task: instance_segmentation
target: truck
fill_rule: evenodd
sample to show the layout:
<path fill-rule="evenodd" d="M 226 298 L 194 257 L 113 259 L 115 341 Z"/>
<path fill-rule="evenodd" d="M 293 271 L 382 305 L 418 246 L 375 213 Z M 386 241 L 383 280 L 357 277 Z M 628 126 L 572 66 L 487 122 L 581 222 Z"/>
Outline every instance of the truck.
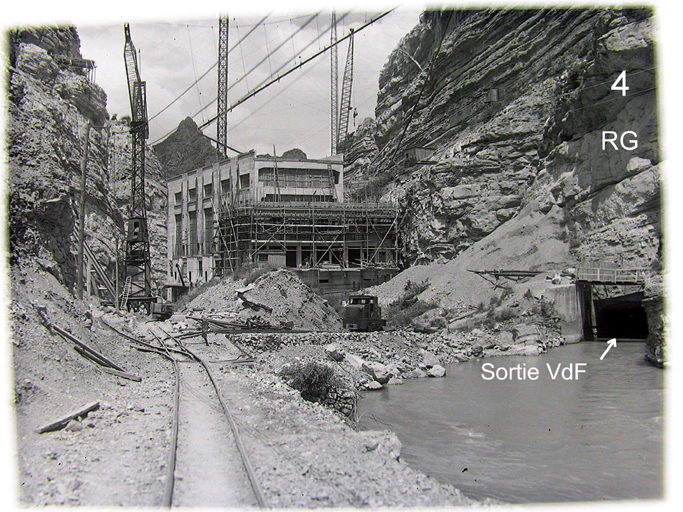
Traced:
<path fill-rule="evenodd" d="M 351 295 L 344 309 L 343 320 L 343 326 L 350 331 L 360 331 L 364 332 L 379 331 L 383 330 L 386 325 L 386 320 L 381 318 L 381 308 L 378 303 L 378 297 L 369 295 Z"/>

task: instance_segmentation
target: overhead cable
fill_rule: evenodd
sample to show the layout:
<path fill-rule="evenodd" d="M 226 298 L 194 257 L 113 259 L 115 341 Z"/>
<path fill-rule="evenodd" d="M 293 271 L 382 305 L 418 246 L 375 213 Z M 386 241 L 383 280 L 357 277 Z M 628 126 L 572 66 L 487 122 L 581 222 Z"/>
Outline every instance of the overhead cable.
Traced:
<path fill-rule="evenodd" d="M 217 60 L 209 69 L 198 78 L 189 86 L 178 96 L 169 104 L 156 114 L 149 119 L 150 122 L 157 117 L 169 108 L 179 100 L 183 96 L 188 92 L 201 80 L 207 75 L 219 64 Z M 245 36 L 238 40 L 234 46 L 228 50 L 228 54 L 229 54 L 258 28 L 259 24 L 261 23 L 271 15 L 269 13 L 261 19 L 261 21 L 250 30 L 248 32 Z"/>
<path fill-rule="evenodd" d="M 235 108 L 271 85 L 279 81 L 288 75 L 299 69 L 304 65 L 316 58 L 327 51 L 335 45 L 339 44 L 352 36 L 353 32 L 352 32 L 341 38 L 335 43 L 329 45 L 285 72 L 270 80 L 262 86 L 258 87 L 253 91 L 244 96 L 235 103 L 226 109 L 226 112 L 230 112 Z M 376 17 L 355 30 L 354 32 L 358 32 L 394 11 L 394 8 Z M 200 129 L 214 122 L 222 113 L 219 113 L 198 127 Z"/>
<path fill-rule="evenodd" d="M 202 112 L 213 105 L 217 101 L 216 97 L 189 117 L 193 119 L 197 116 Z M 274 71 L 276 74 L 297 58 L 295 54 L 292 57 L 288 59 Z M 321 36 L 317 36 L 307 44 L 301 51 L 302 53 L 319 41 L 320 37 Z M 168 132 L 151 143 L 153 145 L 159 142 L 167 137 L 175 131 L 175 129 Z M 270 80 L 272 78 L 272 74 L 271 76 L 265 79 L 258 84 L 256 88 L 260 87 Z M 238 82 L 231 84 L 228 88 L 229 92 Z M 340 17 L 340 20 L 344 19 L 349 13 L 346 13 Z M 243 78 L 255 70 L 253 69 L 246 73 Z M 249 34 L 240 40 L 240 42 L 249 35 Z M 225 110 L 228 112 L 231 110 Z M 216 117 L 214 120 L 218 118 Z"/>

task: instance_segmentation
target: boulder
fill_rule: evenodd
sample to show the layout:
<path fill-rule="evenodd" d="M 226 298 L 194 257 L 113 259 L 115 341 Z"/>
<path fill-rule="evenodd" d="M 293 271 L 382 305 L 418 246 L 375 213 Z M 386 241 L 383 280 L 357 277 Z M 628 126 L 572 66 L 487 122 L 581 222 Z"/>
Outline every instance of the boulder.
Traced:
<path fill-rule="evenodd" d="M 384 364 L 376 362 L 368 362 L 363 364 L 361 369 L 373 377 L 373 379 L 381 384 L 385 384 L 389 381 L 392 376 L 388 369 Z"/>
<path fill-rule="evenodd" d="M 349 363 L 354 369 L 359 370 L 366 364 L 365 360 L 353 354 L 346 354 L 345 357 L 345 361 Z"/>
<path fill-rule="evenodd" d="M 427 372 L 427 376 L 432 377 L 443 377 L 446 375 L 446 371 L 444 367 L 438 364 L 437 364 L 430 368 Z"/>
<path fill-rule="evenodd" d="M 537 326 L 533 324 L 529 325 L 525 324 L 519 324 L 514 326 L 512 331 L 515 344 L 528 344 L 537 343 L 541 341 L 541 334 Z"/>
<path fill-rule="evenodd" d="M 344 360 L 345 355 L 343 351 L 335 344 L 329 344 L 325 347 L 325 351 L 328 357 L 334 361 L 340 362 L 340 361 Z"/>
<path fill-rule="evenodd" d="M 418 368 L 417 368 L 413 370 L 404 374 L 405 379 L 406 378 L 422 378 L 427 377 L 427 373 L 422 370 Z"/>
<path fill-rule="evenodd" d="M 441 364 L 440 358 L 433 353 L 423 349 L 420 349 L 423 358 L 422 363 L 428 368 Z"/>
<path fill-rule="evenodd" d="M 382 384 L 374 380 L 365 384 L 365 388 L 368 390 L 378 390 L 383 388 Z"/>

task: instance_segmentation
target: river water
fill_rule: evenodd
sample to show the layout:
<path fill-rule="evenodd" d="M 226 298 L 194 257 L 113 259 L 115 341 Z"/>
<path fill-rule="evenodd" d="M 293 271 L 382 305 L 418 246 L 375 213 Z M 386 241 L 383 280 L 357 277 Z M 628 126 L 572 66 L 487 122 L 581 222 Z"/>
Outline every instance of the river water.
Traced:
<path fill-rule="evenodd" d="M 402 441 L 402 460 L 442 482 L 454 485 L 472 498 L 490 497 L 513 503 L 655 499 L 663 497 L 664 412 L 663 371 L 643 361 L 644 343 L 620 343 L 600 361 L 607 343 L 586 342 L 556 348 L 538 357 L 496 357 L 449 365 L 443 379 L 417 379 L 366 394 L 360 402 L 361 429 L 392 429 Z M 504 370 L 517 366 L 538 369 L 538 380 L 517 380 L 517 370 L 513 380 L 484 380 L 493 374 L 481 366 L 489 362 L 502 378 Z"/>

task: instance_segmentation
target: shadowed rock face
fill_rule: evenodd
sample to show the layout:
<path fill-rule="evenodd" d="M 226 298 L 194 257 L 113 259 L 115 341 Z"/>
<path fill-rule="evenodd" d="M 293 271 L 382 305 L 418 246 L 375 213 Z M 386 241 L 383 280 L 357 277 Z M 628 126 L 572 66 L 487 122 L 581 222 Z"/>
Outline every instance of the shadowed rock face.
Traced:
<path fill-rule="evenodd" d="M 217 158 L 216 150 L 209 141 L 200 131 L 192 118 L 188 117 L 182 120 L 175 131 L 163 141 L 154 146 L 154 153 L 165 170 L 166 179 L 170 178 L 191 170 L 196 169 L 215 162 Z"/>
<path fill-rule="evenodd" d="M 31 27 L 10 31 L 9 51 L 7 139 L 8 158 L 10 255 L 13 263 L 26 256 L 38 258 L 39 263 L 69 288 L 74 284 L 76 273 L 77 236 L 80 181 L 86 122 L 91 122 L 86 187 L 86 241 L 101 264 L 113 271 L 116 255 L 116 241 L 122 241 L 130 191 L 130 137 L 127 120 L 110 120 L 106 107 L 106 94 L 99 86 L 88 79 L 86 70 L 64 64 L 64 59 L 81 59 L 79 38 L 75 27 Z M 165 267 L 166 225 L 165 218 L 166 192 L 159 165 L 149 153 L 146 168 L 150 234 L 152 249 L 153 267 L 160 270 L 156 279 L 163 277 Z"/>

